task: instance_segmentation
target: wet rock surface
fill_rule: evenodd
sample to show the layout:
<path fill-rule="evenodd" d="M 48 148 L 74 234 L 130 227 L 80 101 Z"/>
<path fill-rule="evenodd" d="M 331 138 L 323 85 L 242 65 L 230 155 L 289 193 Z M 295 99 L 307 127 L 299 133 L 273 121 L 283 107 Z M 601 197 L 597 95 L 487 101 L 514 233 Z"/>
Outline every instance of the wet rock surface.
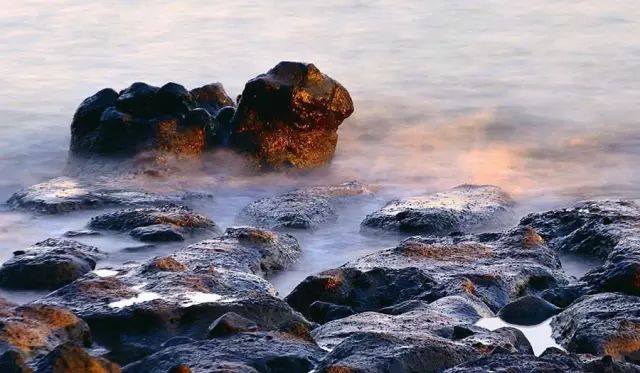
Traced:
<path fill-rule="evenodd" d="M 182 241 L 187 236 L 207 233 L 216 235 L 222 233 L 216 224 L 210 219 L 195 212 L 184 206 L 167 205 L 159 207 L 151 207 L 119 210 L 114 212 L 101 215 L 92 218 L 89 224 L 89 228 L 100 230 L 111 230 L 123 232 L 129 232 L 130 236 L 139 240 L 147 242 Z"/>
<path fill-rule="evenodd" d="M 261 165 L 270 168 L 286 168 L 290 167 L 307 169 L 327 164 L 333 157 L 338 138 L 337 131 L 338 127 L 354 110 L 350 95 L 342 85 L 328 76 L 320 72 L 315 65 L 295 62 L 281 62 L 265 74 L 259 75 L 246 84 L 233 117 L 230 144 L 233 148 L 252 154 Z"/>
<path fill-rule="evenodd" d="M 0 287 L 16 289 L 55 289 L 69 283 L 94 269 L 98 260 L 107 257 L 96 248 L 75 241 L 59 239 L 48 239 L 23 250 L 15 251 L 13 257 L 0 266 Z"/>
<path fill-rule="evenodd" d="M 308 309 L 313 302 L 320 301 L 353 307 L 356 312 L 373 310 L 406 300 L 417 299 L 432 301 L 448 295 L 469 294 L 476 296 L 495 312 L 510 302 L 522 296 L 530 294 L 534 295 L 544 290 L 568 282 L 561 271 L 559 261 L 553 250 L 549 249 L 537 233 L 529 228 L 515 228 L 503 234 L 484 234 L 473 236 L 430 237 L 422 236 L 411 237 L 401 242 L 399 246 L 362 257 L 337 268 L 309 277 L 294 289 L 287 299 L 290 304 L 311 318 Z"/>
<path fill-rule="evenodd" d="M 371 196 L 373 192 L 367 186 L 357 182 L 349 182 L 341 184 L 321 187 L 307 187 L 288 192 L 277 196 L 260 199 L 251 203 L 240 211 L 239 220 L 249 224 L 270 229 L 315 229 L 323 224 L 336 221 L 338 217 L 336 210 L 337 205 L 355 197 Z"/>
<path fill-rule="evenodd" d="M 30 361 L 41 357 L 55 349 L 59 344 L 69 344 L 77 346 L 88 346 L 91 342 L 91 336 L 88 325 L 82 320 L 68 310 L 60 307 L 40 304 L 29 304 L 18 306 L 0 298 L 0 354 L 4 354 L 1 360 L 5 363 L 10 364 L 12 360 L 14 364 L 21 365 L 20 361 Z M 12 353 L 6 354 L 11 351 L 15 351 L 19 356 Z"/>
<path fill-rule="evenodd" d="M 137 362 L 124 367 L 124 372 L 128 373 L 149 372 L 167 372 L 177 365 L 187 367 L 194 372 L 249 372 L 253 371 L 262 372 L 302 372 L 310 372 L 325 352 L 313 343 L 282 333 L 270 333 L 258 332 L 235 334 L 227 338 L 218 338 L 170 347 Z"/>
<path fill-rule="evenodd" d="M 80 210 L 94 209 L 113 206 L 142 206 L 172 204 L 178 204 L 189 198 L 189 194 L 180 194 L 160 195 L 142 191 L 115 188 L 100 184 L 92 184 L 69 177 L 58 177 L 42 183 L 34 185 L 14 193 L 8 201 L 9 205 L 18 208 L 26 209 L 49 214 L 57 214 Z"/>
<path fill-rule="evenodd" d="M 543 299 L 535 296 L 525 296 L 506 305 L 498 312 L 498 316 L 503 320 L 509 323 L 519 325 L 536 325 L 546 320 L 560 312 L 560 308 L 559 308 Z"/>
<path fill-rule="evenodd" d="M 130 362 L 159 350 L 167 339 L 178 336 L 200 339 L 206 338 L 209 326 L 217 319 L 227 313 L 233 312 L 254 322 L 260 330 L 284 330 L 296 324 L 308 329 L 309 323 L 283 301 L 275 297 L 276 291 L 262 276 L 285 268 L 293 263 L 300 253 L 299 245 L 293 237 L 253 228 L 232 228 L 224 236 L 205 241 L 180 249 L 170 256 L 154 258 L 140 266 L 125 267 L 113 274 L 105 277 L 89 274 L 39 300 L 39 303 L 57 305 L 67 307 L 89 323 L 97 342 L 111 350 L 109 357 L 118 362 Z"/>
<path fill-rule="evenodd" d="M 640 298 L 635 296 L 613 293 L 602 293 L 581 298 L 554 318 L 552 324 L 555 339 L 571 352 L 580 353 L 587 353 L 599 356 L 609 355 L 618 360 L 625 360 L 640 363 Z"/>
<path fill-rule="evenodd" d="M 365 231 L 377 230 L 442 236 L 457 232 L 470 233 L 502 228 L 509 225 L 516 217 L 513 210 L 514 202 L 509 195 L 498 187 L 487 185 L 461 185 L 448 191 L 421 196 L 390 201 L 381 209 L 372 213 L 365 218 L 361 225 Z"/>
<path fill-rule="evenodd" d="M 576 204 L 574 207 L 532 214 L 522 219 L 520 224 L 530 226 L 540 231 L 551 247 L 559 251 L 569 251 L 584 255 L 596 256 L 604 261 L 603 265 L 585 274 L 581 280 L 587 284 L 591 293 L 600 292 L 621 292 L 640 296 L 640 207 L 633 201 L 589 201 Z"/>
<path fill-rule="evenodd" d="M 214 119 L 222 107 L 234 105 L 219 83 L 212 84 L 190 91 L 175 82 L 168 83 L 161 87 L 152 86 L 142 82 L 137 82 L 118 93 L 111 89 L 104 89 L 83 101 L 74 116 L 71 126 L 71 151 L 77 154 L 130 154 L 147 150 L 157 150 L 184 155 L 196 155 L 202 153 L 214 140 L 218 125 Z"/>
<path fill-rule="evenodd" d="M 37 373 L 71 373 L 75 372 L 92 373 L 119 373 L 123 370 L 118 365 L 103 358 L 90 356 L 83 348 L 73 345 L 64 344 L 57 347 L 51 352 L 36 363 L 35 368 Z"/>

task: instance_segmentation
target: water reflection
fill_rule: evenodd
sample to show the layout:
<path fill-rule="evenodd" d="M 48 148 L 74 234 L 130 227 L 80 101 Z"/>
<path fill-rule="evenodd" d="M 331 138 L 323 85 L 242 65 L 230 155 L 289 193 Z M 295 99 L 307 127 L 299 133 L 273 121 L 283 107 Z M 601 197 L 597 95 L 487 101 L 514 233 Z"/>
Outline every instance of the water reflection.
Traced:
<path fill-rule="evenodd" d="M 484 318 L 479 320 L 475 325 L 491 330 L 495 330 L 504 327 L 510 327 L 518 329 L 523 332 L 523 333 L 529 341 L 533 349 L 535 355 L 539 356 L 546 348 L 553 347 L 564 349 L 556 343 L 552 336 L 551 318 L 537 325 L 529 326 L 524 326 L 512 324 L 506 322 L 497 317 L 492 318 Z"/>

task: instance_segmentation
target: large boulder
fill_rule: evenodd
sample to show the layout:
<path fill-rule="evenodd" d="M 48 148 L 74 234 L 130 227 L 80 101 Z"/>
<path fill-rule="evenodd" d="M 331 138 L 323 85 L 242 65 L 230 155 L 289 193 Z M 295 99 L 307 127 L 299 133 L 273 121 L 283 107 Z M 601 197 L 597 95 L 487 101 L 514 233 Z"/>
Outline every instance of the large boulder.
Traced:
<path fill-rule="evenodd" d="M 128 363 L 161 349 L 166 341 L 174 337 L 207 338 L 209 325 L 230 311 L 254 322 L 259 330 L 289 330 L 296 327 L 305 329 L 311 326 L 307 320 L 276 296 L 277 292 L 262 276 L 289 267 L 300 254 L 299 245 L 293 237 L 253 228 L 232 228 L 223 236 L 200 242 L 178 250 L 170 256 L 153 258 L 139 267 L 128 266 L 118 270 L 91 273 L 37 301 L 39 303 L 61 306 L 71 309 L 91 326 L 96 341 L 110 350 L 109 358 L 120 363 Z"/>
<path fill-rule="evenodd" d="M 93 217 L 88 225 L 93 229 L 113 230 L 123 232 L 128 232 L 133 237 L 142 241 L 150 242 L 157 241 L 182 241 L 184 237 L 202 233 L 221 234 L 220 230 L 214 222 L 208 218 L 197 213 L 186 207 L 174 205 L 166 205 L 158 207 L 153 207 L 125 209 Z"/>
<path fill-rule="evenodd" d="M 576 372 L 590 372 L 593 370 L 586 370 L 585 364 L 580 360 L 578 356 L 568 354 L 558 349 L 550 348 L 545 351 L 541 356 L 537 357 L 531 354 L 511 353 L 505 353 L 502 351 L 497 351 L 485 357 L 459 365 L 453 368 L 445 370 L 446 373 L 479 373 L 490 372 L 519 373 L 542 372 L 553 373 Z M 618 370 L 611 370 L 611 372 L 618 372 Z"/>
<path fill-rule="evenodd" d="M 342 121 L 351 115 L 354 109 L 350 95 L 341 84 L 319 71 L 315 65 L 295 62 L 281 62 L 265 74 L 260 75 L 246 83 L 231 124 L 232 128 L 230 145 L 236 149 L 252 154 L 260 164 L 269 168 L 295 167 L 307 169 L 327 164 L 333 157 L 337 142 L 337 130 Z"/>
<path fill-rule="evenodd" d="M 367 216 L 362 223 L 362 228 L 368 231 L 377 230 L 442 236 L 457 232 L 468 233 L 474 233 L 480 231 L 489 231 L 507 226 L 516 218 L 513 210 L 514 202 L 508 194 L 498 187 L 487 185 L 461 185 L 448 191 L 421 196 L 390 201 L 382 208 Z"/>
<path fill-rule="evenodd" d="M 536 296 L 527 295 L 516 300 L 506 305 L 498 312 L 498 316 L 503 320 L 509 323 L 519 325 L 536 325 L 546 320 L 560 312 L 560 308 L 541 298 Z"/>
<path fill-rule="evenodd" d="M 448 295 L 469 294 L 476 296 L 495 312 L 510 302 L 524 295 L 536 295 L 546 289 L 567 283 L 557 256 L 532 229 L 519 227 L 502 234 L 485 234 L 465 236 L 434 237 L 414 236 L 402 241 L 397 247 L 373 253 L 350 262 L 340 267 L 309 277 L 296 287 L 287 298 L 287 302 L 311 318 L 310 305 L 318 301 L 348 306 L 359 312 L 370 310 L 374 311 L 406 300 L 417 299 L 432 301 Z"/>
<path fill-rule="evenodd" d="M 640 296 L 640 206 L 632 201 L 613 201 L 605 200 L 580 202 L 573 207 L 531 214 L 521 220 L 520 225 L 536 228 L 548 243 L 550 247 L 560 252 L 572 252 L 577 254 L 593 256 L 603 260 L 603 264 L 593 269 L 582 277 L 580 281 L 586 283 L 588 292 L 621 292 Z"/>
<path fill-rule="evenodd" d="M 217 125 L 215 119 L 219 109 L 226 106 L 233 106 L 233 102 L 226 94 L 219 83 L 206 86 L 190 91 L 178 84 L 172 82 L 160 87 L 155 87 L 139 81 L 118 93 L 111 89 L 104 89 L 83 101 L 75 113 L 71 126 L 71 150 L 75 153 L 130 154 L 146 150 L 157 150 L 187 155 L 200 154 L 212 141 L 216 134 Z"/>
<path fill-rule="evenodd" d="M 0 354 L 5 354 L 9 351 L 16 351 L 24 360 L 30 361 L 41 357 L 55 349 L 60 344 L 70 344 L 80 346 L 89 346 L 91 342 L 91 336 L 88 325 L 82 320 L 68 310 L 60 307 L 40 304 L 30 304 L 19 306 L 0 298 Z"/>
<path fill-rule="evenodd" d="M 23 250 L 15 251 L 13 257 L 0 266 L 0 287 L 18 289 L 54 289 L 69 283 L 95 268 L 96 261 L 105 257 L 97 248 L 79 243 L 75 241 L 58 239 L 48 239 Z"/>
<path fill-rule="evenodd" d="M 199 373 L 232 372 L 291 373 L 306 373 L 312 370 L 325 352 L 312 342 L 293 337 L 289 334 L 273 332 L 269 333 L 261 332 L 235 334 L 226 338 L 218 338 L 173 346 L 162 350 L 144 359 L 124 367 L 124 373 L 162 373 L 171 372 L 174 367 L 181 365 L 184 373 L 190 371 Z"/>
<path fill-rule="evenodd" d="M 314 229 L 326 223 L 335 221 L 338 216 L 336 210 L 337 205 L 357 197 L 370 196 L 374 193 L 367 186 L 357 182 L 348 182 L 336 185 L 308 187 L 298 189 L 273 197 L 263 198 L 252 202 L 241 210 L 239 220 L 249 224 L 270 229 Z"/>
<path fill-rule="evenodd" d="M 580 298 L 572 305 L 552 319 L 553 337 L 570 352 L 598 355 L 609 355 L 616 359 L 640 362 L 640 297 L 615 293 L 602 293 Z"/>

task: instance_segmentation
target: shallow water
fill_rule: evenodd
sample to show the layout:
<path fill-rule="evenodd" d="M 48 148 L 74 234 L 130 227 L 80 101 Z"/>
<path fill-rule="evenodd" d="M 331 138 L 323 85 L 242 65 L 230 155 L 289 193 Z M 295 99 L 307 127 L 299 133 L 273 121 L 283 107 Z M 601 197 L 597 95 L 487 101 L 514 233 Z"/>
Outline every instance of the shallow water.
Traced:
<path fill-rule="evenodd" d="M 310 61 L 345 85 L 353 97 L 357 111 L 341 127 L 337 154 L 330 168 L 304 175 L 253 175 L 242 170 L 242 162 L 223 154 L 208 156 L 201 162 L 172 164 L 181 170 L 160 180 L 134 175 L 112 179 L 113 184 L 170 190 L 187 188 L 213 192 L 215 198 L 192 205 L 224 227 L 235 225 L 237 212 L 249 201 L 303 184 L 327 184 L 355 179 L 381 187 L 382 195 L 368 203 L 344 207 L 339 222 L 312 233 L 296 233 L 303 246 L 303 256 L 293 270 L 272 279 L 284 296 L 306 275 L 339 265 L 355 257 L 396 244 L 397 238 L 370 238 L 358 234 L 360 220 L 388 198 L 444 189 L 462 183 L 490 183 L 502 186 L 521 201 L 519 215 L 593 197 L 640 198 L 638 164 L 640 160 L 640 80 L 640 3 L 588 1 L 579 2 L 483 0 L 471 2 L 442 0 L 372 1 L 275 2 L 241 1 L 231 2 L 157 1 L 152 4 L 120 0 L 101 3 L 66 0 L 55 2 L 33 0 L 4 3 L 0 22 L 0 200 L 5 200 L 17 189 L 66 173 L 87 178 L 108 174 L 103 166 L 81 168 L 67 162 L 69 123 L 80 100 L 108 85 L 119 90 L 140 79 L 156 85 L 175 80 L 190 88 L 221 80 L 232 98 L 241 93 L 244 82 L 284 59 Z M 9 258 L 12 251 L 84 226 L 95 211 L 48 217 L 0 209 L 0 261 Z M 101 268 L 173 251 L 178 245 L 162 245 L 148 250 L 130 250 L 139 244 L 125 235 L 107 234 L 77 239 L 111 253 Z M 17 300 L 31 299 L 32 293 L 3 293 Z M 572 264 L 566 268 L 578 276 L 588 267 Z"/>
<path fill-rule="evenodd" d="M 535 355 L 538 356 L 547 348 L 552 347 L 563 349 L 560 345 L 558 345 L 552 337 L 551 318 L 537 325 L 529 326 L 524 326 L 507 323 L 498 317 L 492 318 L 484 318 L 479 320 L 475 325 L 485 328 L 492 331 L 503 327 L 512 327 L 518 329 L 523 332 L 523 333 L 529 341 L 533 349 Z"/>

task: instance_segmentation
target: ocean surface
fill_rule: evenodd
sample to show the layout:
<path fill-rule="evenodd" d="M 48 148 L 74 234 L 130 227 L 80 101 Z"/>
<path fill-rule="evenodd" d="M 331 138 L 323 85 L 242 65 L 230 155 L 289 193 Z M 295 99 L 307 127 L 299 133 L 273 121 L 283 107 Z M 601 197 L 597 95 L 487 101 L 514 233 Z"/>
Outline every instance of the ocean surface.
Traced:
<path fill-rule="evenodd" d="M 304 175 L 254 175 L 243 170 L 231 155 L 211 156 L 196 164 L 176 164 L 177 171 L 160 184 L 129 175 L 125 182 L 169 190 L 191 186 L 215 194 L 211 201 L 194 206 L 224 227 L 235 225 L 238 211 L 250 201 L 304 184 L 322 184 L 357 180 L 377 186 L 381 195 L 362 205 L 344 207 L 339 221 L 312 233 L 297 233 L 305 254 L 292 270 L 272 278 L 283 296 L 308 275 L 397 243 L 396 238 L 376 239 L 359 235 L 359 221 L 390 198 L 440 190 L 462 183 L 492 183 L 503 187 L 520 202 L 519 214 L 565 205 L 586 198 L 640 198 L 640 1 L 626 1 L 388 0 L 303 2 L 297 1 L 104 1 L 1 1 L 0 21 L 0 201 L 5 201 L 15 190 L 62 175 L 90 178 L 106 175 L 102 166 L 78 168 L 68 162 L 69 124 L 78 103 L 104 86 L 119 90 L 138 80 L 157 85 L 173 80 L 190 88 L 221 81 L 232 98 L 241 93 L 245 82 L 283 60 L 309 61 L 346 86 L 354 99 L 356 111 L 340 128 L 337 154 L 330 168 Z M 51 217 L 0 208 L 0 262 L 10 257 L 12 251 L 84 226 L 95 211 Z M 167 245 L 148 251 L 125 250 L 137 244 L 121 234 L 81 239 L 112 254 L 100 267 L 141 260 L 173 250 L 176 246 Z M 567 268 L 579 277 L 591 264 L 567 260 Z M 2 292 L 15 301 L 27 301 L 41 294 Z M 117 176 L 126 165 L 111 165 L 114 186 L 125 181 Z"/>

